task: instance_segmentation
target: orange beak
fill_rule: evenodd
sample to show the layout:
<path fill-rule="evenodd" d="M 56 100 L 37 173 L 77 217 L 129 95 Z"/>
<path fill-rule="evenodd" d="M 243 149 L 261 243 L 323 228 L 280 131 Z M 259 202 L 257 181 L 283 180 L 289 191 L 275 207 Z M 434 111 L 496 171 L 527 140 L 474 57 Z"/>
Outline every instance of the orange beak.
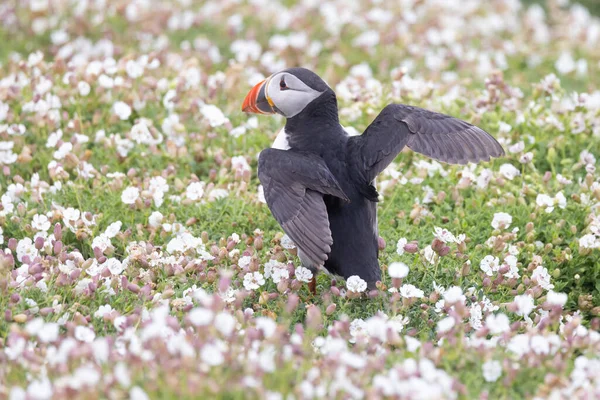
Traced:
<path fill-rule="evenodd" d="M 243 102 L 242 107 L 242 111 L 247 113 L 268 114 L 274 114 L 275 111 L 265 92 L 265 82 L 268 80 L 263 80 L 253 87 L 249 92 Z"/>

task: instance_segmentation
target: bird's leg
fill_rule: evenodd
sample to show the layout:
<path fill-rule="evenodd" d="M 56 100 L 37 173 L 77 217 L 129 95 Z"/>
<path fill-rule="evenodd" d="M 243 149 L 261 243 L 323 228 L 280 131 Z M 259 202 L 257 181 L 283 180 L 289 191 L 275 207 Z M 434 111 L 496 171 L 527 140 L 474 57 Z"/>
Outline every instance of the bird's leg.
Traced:
<path fill-rule="evenodd" d="M 310 291 L 313 295 L 316 295 L 316 278 L 313 274 L 313 276 L 308 283 L 308 287 Z"/>
<path fill-rule="evenodd" d="M 319 267 L 298 248 L 298 257 L 300 258 L 302 266 L 308 269 L 312 272 L 312 277 L 308 283 L 308 287 L 310 291 L 313 295 L 316 295 L 316 276 L 319 271 Z"/>

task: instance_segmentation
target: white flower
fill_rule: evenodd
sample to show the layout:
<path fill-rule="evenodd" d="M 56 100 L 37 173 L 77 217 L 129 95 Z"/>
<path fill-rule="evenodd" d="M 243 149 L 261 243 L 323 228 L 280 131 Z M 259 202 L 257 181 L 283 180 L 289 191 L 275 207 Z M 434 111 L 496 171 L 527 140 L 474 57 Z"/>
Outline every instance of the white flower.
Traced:
<path fill-rule="evenodd" d="M 129 393 L 129 400 L 148 400 L 150 399 L 143 389 L 138 386 L 133 386 L 135 387 L 132 387 Z"/>
<path fill-rule="evenodd" d="M 45 323 L 43 327 L 37 334 L 41 342 L 45 343 L 49 343 L 58 340 L 59 336 L 59 323 L 50 322 L 49 323 Z"/>
<path fill-rule="evenodd" d="M 287 234 L 284 234 L 280 241 L 281 246 L 286 249 L 292 249 L 296 248 L 295 244 Z"/>
<path fill-rule="evenodd" d="M 186 197 L 191 200 L 194 201 L 198 200 L 203 197 L 205 184 L 204 182 L 193 182 L 188 185 L 188 186 L 186 190 Z"/>
<path fill-rule="evenodd" d="M 295 269 L 295 275 L 297 280 L 301 282 L 309 282 L 313 277 L 313 273 L 307 268 L 300 266 Z"/>
<path fill-rule="evenodd" d="M 500 362 L 495 360 L 491 360 L 484 363 L 482 367 L 483 376 L 486 382 L 494 382 L 498 380 L 502 373 L 502 366 Z"/>
<path fill-rule="evenodd" d="M 31 226 L 35 229 L 39 231 L 46 231 L 50 228 L 51 224 L 48 218 L 44 215 L 40 214 L 35 214 L 33 218 Z"/>
<path fill-rule="evenodd" d="M 203 116 L 208 122 L 211 127 L 217 127 L 222 125 L 230 121 L 225 117 L 223 113 L 217 106 L 213 105 L 203 105 L 200 107 L 200 111 Z"/>
<path fill-rule="evenodd" d="M 236 325 L 236 321 L 234 317 L 230 314 L 225 312 L 221 312 L 215 316 L 214 325 L 219 332 L 224 336 L 230 336 L 234 330 Z"/>
<path fill-rule="evenodd" d="M 285 265 L 281 264 L 282 268 L 275 268 L 272 270 L 271 277 L 274 283 L 278 283 L 283 279 L 289 279 L 289 271 Z"/>
<path fill-rule="evenodd" d="M 457 286 L 453 286 L 449 288 L 448 288 L 443 295 L 443 297 L 446 303 L 450 303 L 450 304 L 459 302 L 464 303 L 466 299 L 461 288 Z"/>
<path fill-rule="evenodd" d="M 554 209 L 554 199 L 548 195 L 546 194 L 538 194 L 536 198 L 536 204 L 540 207 L 545 207 L 545 212 L 547 213 L 551 213 Z"/>
<path fill-rule="evenodd" d="M 156 138 L 153 136 L 149 128 L 149 122 L 143 120 L 133 125 L 129 134 L 129 137 L 138 144 L 156 145 L 162 142 L 163 138 L 162 134 L 157 134 Z M 164 178 L 160 177 L 154 177 L 153 180 L 160 179 L 164 180 Z"/>
<path fill-rule="evenodd" d="M 430 245 L 423 249 L 423 255 L 424 257 L 430 264 L 435 265 L 438 260 L 438 256 L 432 248 L 431 245 Z"/>
<path fill-rule="evenodd" d="M 67 154 L 71 152 L 73 148 L 73 144 L 69 142 L 66 142 L 62 143 L 58 150 L 57 150 L 53 153 L 53 157 L 58 160 L 61 160 L 65 158 Z"/>
<path fill-rule="evenodd" d="M 53 394 L 53 389 L 52 384 L 47 377 L 44 377 L 39 380 L 35 380 L 30 383 L 27 389 L 27 398 L 34 400 L 48 400 L 52 398 Z"/>
<path fill-rule="evenodd" d="M 535 354 L 549 354 L 550 352 L 550 342 L 546 337 L 539 335 L 535 335 L 531 337 L 530 344 L 531 348 Z"/>
<path fill-rule="evenodd" d="M 255 320 L 256 328 L 262 332 L 265 338 L 270 338 L 275 333 L 277 326 L 277 324 L 271 318 L 265 317 L 257 317 Z"/>
<path fill-rule="evenodd" d="M 501 166 L 499 171 L 505 178 L 509 180 L 513 180 L 515 177 L 520 175 L 520 171 L 515 167 L 511 164 L 506 163 Z"/>
<path fill-rule="evenodd" d="M 509 266 L 509 271 L 504 274 L 504 276 L 510 279 L 515 278 L 519 278 L 520 276 L 518 270 L 517 261 L 518 261 L 516 256 L 511 254 L 507 256 L 506 256 L 504 260 L 504 264 Z M 514 247 L 516 246 L 511 246 Z M 517 253 L 518 255 L 518 250 Z"/>
<path fill-rule="evenodd" d="M 555 65 L 556 70 L 561 74 L 568 74 L 572 72 L 576 69 L 576 64 L 570 52 L 566 51 L 563 51 L 558 59 L 556 60 Z"/>
<path fill-rule="evenodd" d="M 94 317 L 102 319 L 105 315 L 109 315 L 112 311 L 114 311 L 110 304 L 106 304 L 101 306 L 100 306 L 96 312 L 94 313 Z"/>
<path fill-rule="evenodd" d="M 585 235 L 579 239 L 579 244 L 580 248 L 589 249 L 591 249 L 600 248 L 600 241 L 595 235 L 591 234 L 587 234 Z"/>
<path fill-rule="evenodd" d="M 379 32 L 373 30 L 369 30 L 363 32 L 352 41 L 352 46 L 358 47 L 373 48 L 379 44 L 380 38 Z"/>
<path fill-rule="evenodd" d="M 275 260 L 271 260 L 265 264 L 264 269 L 264 274 L 266 278 L 271 278 L 274 283 L 279 283 L 281 279 L 289 279 L 289 272 L 286 265 Z"/>
<path fill-rule="evenodd" d="M 119 275 L 124 271 L 125 267 L 125 266 L 122 262 L 115 258 L 110 258 L 105 262 L 104 266 L 106 266 L 113 276 L 114 275 Z"/>
<path fill-rule="evenodd" d="M 455 324 L 455 321 L 453 317 L 450 316 L 438 321 L 437 325 L 437 329 L 439 333 L 443 333 L 447 332 L 453 328 Z"/>
<path fill-rule="evenodd" d="M 510 331 L 510 322 L 508 317 L 502 313 L 496 314 L 498 315 L 490 314 L 486 319 L 486 326 L 489 330 L 492 335 L 499 334 Z"/>
<path fill-rule="evenodd" d="M 525 295 L 520 295 L 515 297 L 514 302 L 517 307 L 516 313 L 521 316 L 527 316 L 533 311 L 534 307 L 534 300 L 532 296 L 528 294 L 523 294 Z"/>
<path fill-rule="evenodd" d="M 567 200 L 562 191 L 556 194 L 554 200 L 557 205 L 562 209 L 565 209 L 567 205 Z"/>
<path fill-rule="evenodd" d="M 250 291 L 258 289 L 261 286 L 265 284 L 265 280 L 263 276 L 260 272 L 250 272 L 245 274 L 243 284 L 245 289 Z"/>
<path fill-rule="evenodd" d="M 89 343 L 93 341 L 96 335 L 95 334 L 93 330 L 85 326 L 79 325 L 75 328 L 74 335 L 75 339 L 79 340 L 80 341 Z"/>
<path fill-rule="evenodd" d="M 86 82 L 84 81 L 80 81 L 78 84 L 78 90 L 80 95 L 84 97 L 88 95 L 90 93 L 91 89 L 90 85 Z"/>
<path fill-rule="evenodd" d="M 396 251 L 398 255 L 403 255 L 405 252 L 404 248 L 405 246 L 408 242 L 406 238 L 400 238 L 397 243 L 397 247 Z"/>
<path fill-rule="evenodd" d="M 121 120 L 125 120 L 129 119 L 130 116 L 132 111 L 130 106 L 126 103 L 122 101 L 117 101 L 113 106 L 113 111 Z"/>
<path fill-rule="evenodd" d="M 491 226 L 495 229 L 508 229 L 510 226 L 512 222 L 512 216 L 507 213 L 501 212 L 499 213 L 495 213 L 492 221 Z"/>
<path fill-rule="evenodd" d="M 18 261 L 23 261 L 23 257 L 28 256 L 32 259 L 38 256 L 38 251 L 36 247 L 35 247 L 31 238 L 26 237 L 26 238 L 20 240 L 17 244 L 17 257 Z"/>
<path fill-rule="evenodd" d="M 409 267 L 405 264 L 401 262 L 392 262 L 388 267 L 388 273 L 391 278 L 403 278 L 407 276 L 409 272 Z"/>
<path fill-rule="evenodd" d="M 474 302 L 469 309 L 470 316 L 469 321 L 470 325 L 476 330 L 481 329 L 483 325 L 482 324 L 482 308 L 480 304 L 475 303 Z"/>
<path fill-rule="evenodd" d="M 527 152 L 523 154 L 522 154 L 519 159 L 519 162 L 523 164 L 527 164 L 531 162 L 533 160 L 534 156 L 532 152 Z"/>
<path fill-rule="evenodd" d="M 159 227 L 162 223 L 163 219 L 163 214 L 158 211 L 154 211 L 149 217 L 148 221 L 150 226 L 154 228 L 155 228 Z"/>
<path fill-rule="evenodd" d="M 594 155 L 587 150 L 583 150 L 580 154 L 580 161 L 585 164 L 588 165 L 593 165 L 596 163 L 596 159 Z"/>
<path fill-rule="evenodd" d="M 116 221 L 108 226 L 104 233 L 108 238 L 112 238 L 116 236 L 119 233 L 122 226 L 122 222 L 120 221 Z"/>
<path fill-rule="evenodd" d="M 566 293 L 555 292 L 551 290 L 549 290 L 547 294 L 547 302 L 552 305 L 557 305 L 563 307 L 566 303 L 568 299 L 568 297 Z"/>
<path fill-rule="evenodd" d="M 459 243 L 461 242 L 457 242 L 457 239 L 449 230 L 438 227 L 434 227 L 434 236 L 439 240 L 445 243 Z"/>
<path fill-rule="evenodd" d="M 498 258 L 491 255 L 488 255 L 482 259 L 480 263 L 480 269 L 488 276 L 493 276 L 495 272 L 499 270 L 500 266 Z"/>
<path fill-rule="evenodd" d="M 225 357 L 223 357 L 223 354 L 219 348 L 212 343 L 206 343 L 202 348 L 200 352 L 200 357 L 204 363 L 214 367 L 215 366 L 223 364 L 223 361 L 225 361 Z"/>
<path fill-rule="evenodd" d="M 243 126 L 240 126 L 233 129 L 229 132 L 230 136 L 237 138 L 245 134 L 247 129 L 247 128 Z"/>
<path fill-rule="evenodd" d="M 238 259 L 238 266 L 243 269 L 247 269 L 249 266 L 252 259 L 252 257 L 250 256 L 243 256 Z"/>
<path fill-rule="evenodd" d="M 250 171 L 252 169 L 251 168 L 246 159 L 244 156 L 233 156 L 231 160 L 231 168 L 234 170 L 246 171 Z"/>
<path fill-rule="evenodd" d="M 212 322 L 213 318 L 213 312 L 209 309 L 201 307 L 193 309 L 189 312 L 188 317 L 191 323 L 196 326 L 207 326 Z"/>
<path fill-rule="evenodd" d="M 349 330 L 352 337 L 350 340 L 351 343 L 355 343 L 357 337 L 364 336 L 367 334 L 367 326 L 366 322 L 362 319 L 354 319 L 350 324 Z"/>
<path fill-rule="evenodd" d="M 173 89 L 169 89 L 165 94 L 162 101 L 163 105 L 167 110 L 171 110 L 175 107 L 175 103 L 174 101 L 177 94 L 175 90 Z"/>
<path fill-rule="evenodd" d="M 538 265 L 532 274 L 531 278 L 537 282 L 540 287 L 547 290 L 553 289 L 554 285 L 550 283 L 551 279 L 547 269 L 541 265 Z"/>
<path fill-rule="evenodd" d="M 138 188 L 136 187 L 132 187 L 130 186 L 123 191 L 121 196 L 121 200 L 126 204 L 134 204 L 137 199 L 139 198 L 140 192 Z"/>
<path fill-rule="evenodd" d="M 405 284 L 400 287 L 400 295 L 405 298 L 423 298 L 424 296 L 424 291 L 418 288 L 411 284 Z"/>
<path fill-rule="evenodd" d="M 349 291 L 356 293 L 360 293 L 364 292 L 367 288 L 367 283 L 357 275 L 353 275 L 348 278 L 346 282 L 346 286 Z"/>
<path fill-rule="evenodd" d="M 92 249 L 97 248 L 101 250 L 103 252 L 112 245 L 109 237 L 104 234 L 102 234 L 94 238 L 91 245 Z M 88 272 L 89 274 L 89 269 Z"/>
<path fill-rule="evenodd" d="M 130 78 L 135 79 L 143 75 L 144 69 L 142 65 L 134 60 L 128 60 L 125 67 L 127 73 Z"/>

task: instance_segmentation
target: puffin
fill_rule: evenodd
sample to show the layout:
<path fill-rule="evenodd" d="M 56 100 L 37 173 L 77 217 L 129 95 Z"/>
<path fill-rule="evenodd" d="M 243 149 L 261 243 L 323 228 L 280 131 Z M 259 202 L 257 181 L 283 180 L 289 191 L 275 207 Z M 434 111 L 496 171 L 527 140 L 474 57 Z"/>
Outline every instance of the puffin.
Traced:
<path fill-rule="evenodd" d="M 378 193 L 375 186 L 375 179 L 396 157 L 405 147 L 443 163 L 454 164 L 476 163 L 503 156 L 505 150 L 489 133 L 463 120 L 444 114 L 404 104 L 388 104 L 361 135 L 350 136 L 340 123 L 336 94 L 317 74 L 306 68 L 294 67 L 275 73 L 253 87 L 243 101 L 242 112 L 258 114 L 280 114 L 286 119 L 272 146 L 260 152 L 258 160 L 258 175 L 266 202 L 273 216 L 290 239 L 294 242 L 301 265 L 314 273 L 308 285 L 311 292 L 316 293 L 316 274 L 321 270 L 347 279 L 356 275 L 366 282 L 368 290 L 373 290 L 381 279 L 381 270 L 378 259 L 379 254 L 377 212 Z"/>

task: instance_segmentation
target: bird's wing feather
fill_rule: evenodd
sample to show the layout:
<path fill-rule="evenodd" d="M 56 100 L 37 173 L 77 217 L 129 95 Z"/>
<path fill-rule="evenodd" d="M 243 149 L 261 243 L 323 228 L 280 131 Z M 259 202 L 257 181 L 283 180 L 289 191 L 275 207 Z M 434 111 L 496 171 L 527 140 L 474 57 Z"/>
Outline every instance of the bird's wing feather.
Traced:
<path fill-rule="evenodd" d="M 465 164 L 472 162 L 489 161 L 490 157 L 499 157 L 505 154 L 501 145 L 490 135 L 481 129 L 462 120 L 447 115 L 426 110 L 421 108 L 399 104 L 390 104 L 384 108 L 374 121 L 370 124 L 362 135 L 350 138 L 349 145 L 350 158 L 365 181 L 369 183 L 392 162 L 399 152 L 406 146 L 417 152 L 442 162 L 453 164 Z"/>
<path fill-rule="evenodd" d="M 265 198 L 273 215 L 286 233 L 301 251 L 316 265 L 322 265 L 327 259 L 333 243 L 326 207 L 323 199 L 323 195 L 330 195 L 348 201 L 347 197 L 322 159 L 314 154 L 298 152 L 291 150 L 286 151 L 270 148 L 262 151 L 259 157 L 258 174 L 259 179 L 263 186 Z"/>

